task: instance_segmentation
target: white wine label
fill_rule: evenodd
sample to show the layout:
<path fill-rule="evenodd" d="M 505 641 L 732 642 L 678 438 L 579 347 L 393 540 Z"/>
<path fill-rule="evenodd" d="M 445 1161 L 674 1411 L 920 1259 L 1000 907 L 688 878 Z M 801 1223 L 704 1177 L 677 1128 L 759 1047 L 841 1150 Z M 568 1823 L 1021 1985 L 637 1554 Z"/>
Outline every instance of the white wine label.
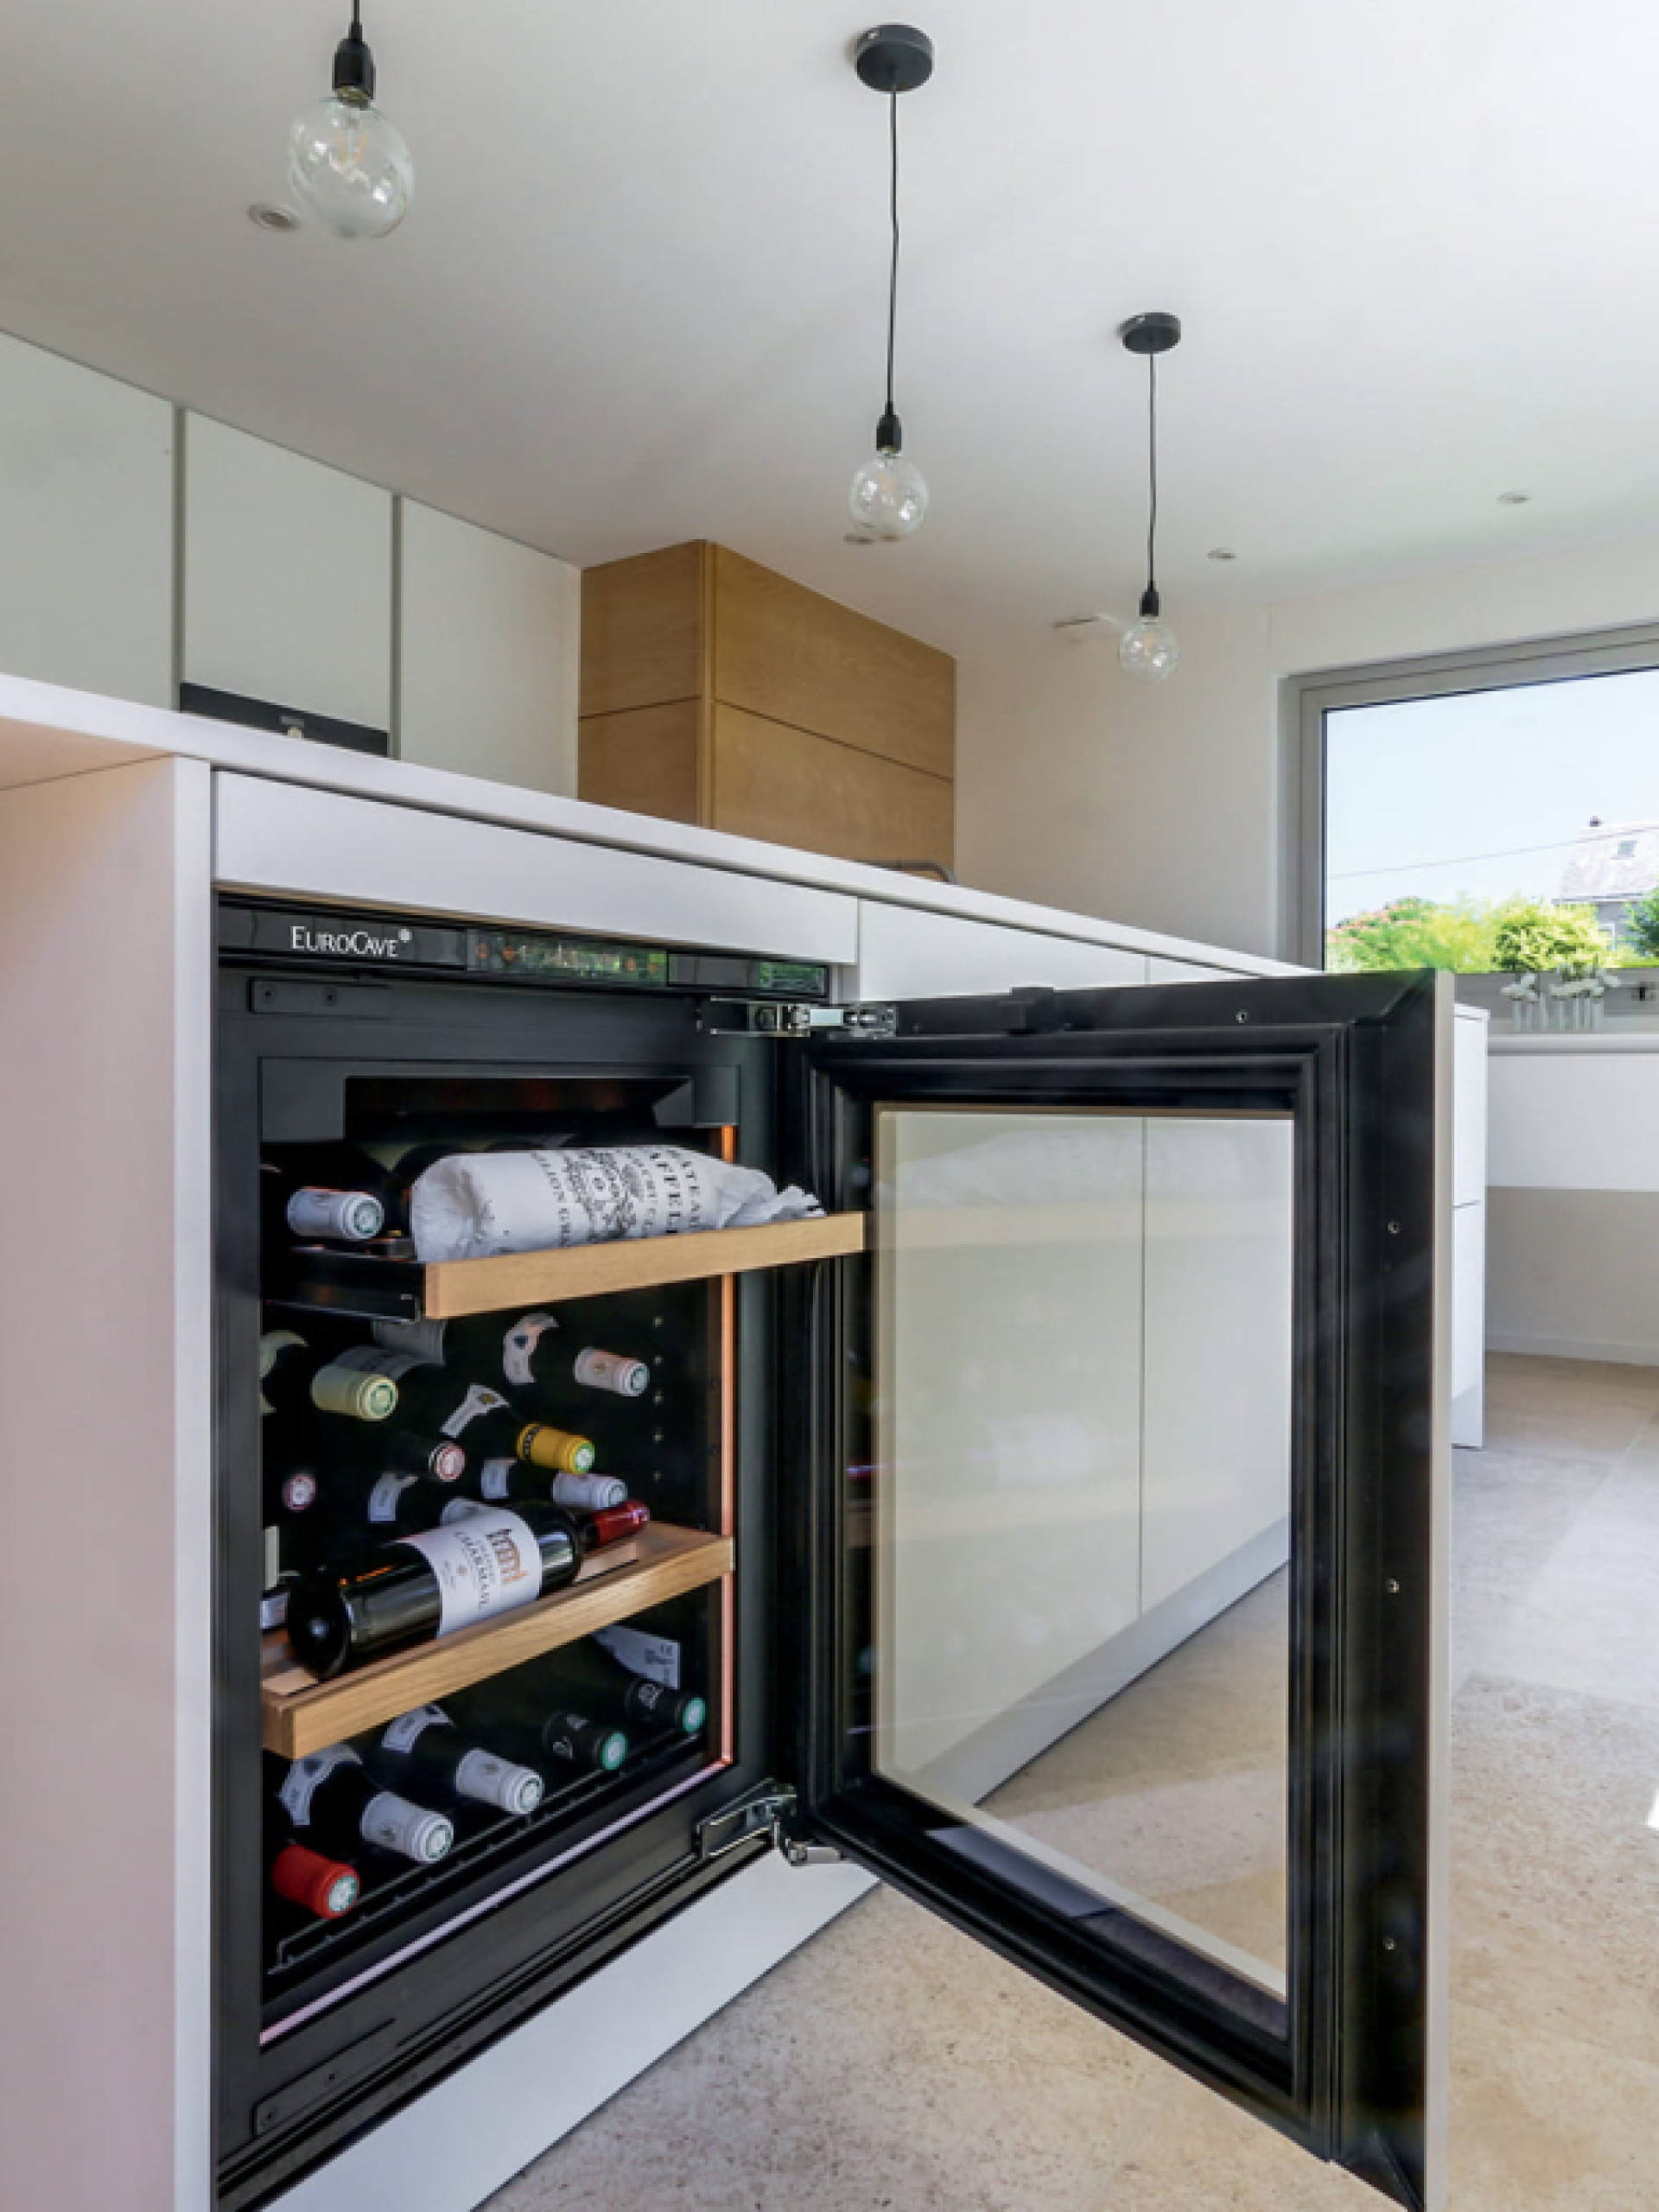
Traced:
<path fill-rule="evenodd" d="M 594 1639 L 631 1672 L 678 1691 L 682 1679 L 682 1653 L 678 1641 L 622 1626 L 598 1630 Z"/>
<path fill-rule="evenodd" d="M 260 1605 L 260 1625 L 262 1633 L 272 1631 L 283 1626 L 287 1618 L 289 1592 L 286 1588 L 269 1589 L 262 1597 Z"/>
<path fill-rule="evenodd" d="M 332 1237 L 352 1242 L 367 1242 L 378 1235 L 385 1225 L 385 1210 L 380 1201 L 371 1193 L 309 1187 L 299 1189 L 290 1197 L 285 1211 L 288 1224 L 296 1236 Z"/>
<path fill-rule="evenodd" d="M 552 1501 L 559 1505 L 592 1510 L 610 1508 L 625 1503 L 628 1495 L 626 1485 L 620 1478 L 595 1474 L 560 1472 L 554 1477 L 550 1488 Z"/>
<path fill-rule="evenodd" d="M 510 1483 L 514 1471 L 519 1463 L 509 1458 L 494 1458 L 484 1462 L 480 1470 L 480 1490 L 481 1497 L 486 1501 L 500 1501 L 511 1496 Z"/>
<path fill-rule="evenodd" d="M 483 1385 L 474 1385 L 468 1390 L 464 1399 L 442 1426 L 442 1433 L 453 1439 L 459 1439 L 468 1424 L 480 1415 L 505 1406 L 507 1402 L 502 1395 Z"/>
<path fill-rule="evenodd" d="M 466 1753 L 455 1768 L 453 1784 L 459 1794 L 512 1814 L 524 1815 L 535 1810 L 545 1791 L 542 1777 L 528 1768 L 500 1758 L 486 1751 L 476 1748 Z"/>
<path fill-rule="evenodd" d="M 379 1320 L 373 1323 L 372 1332 L 377 1344 L 384 1349 L 409 1355 L 417 1364 L 440 1366 L 445 1363 L 444 1342 L 448 1323 L 440 1319 L 424 1319 L 414 1322 Z"/>
<path fill-rule="evenodd" d="M 538 1310 L 522 1316 L 505 1334 L 503 1342 L 503 1370 L 508 1382 L 516 1387 L 528 1387 L 534 1380 L 531 1362 L 543 1334 L 559 1326 L 556 1316 Z"/>
<path fill-rule="evenodd" d="M 643 1395 L 649 1383 L 650 1373 L 647 1363 L 639 1358 L 616 1354 L 594 1347 L 585 1348 L 578 1354 L 573 1367 L 574 1379 L 580 1384 L 632 1397 Z"/>
<path fill-rule="evenodd" d="M 345 1745 L 336 1745 L 292 1763 L 279 1793 L 280 1801 L 294 1827 L 308 1826 L 315 1791 L 340 1766 L 360 1764 L 355 1752 Z"/>
<path fill-rule="evenodd" d="M 282 1532 L 278 1526 L 272 1524 L 263 1529 L 263 1583 L 268 1590 L 280 1581 L 282 1572 Z"/>
<path fill-rule="evenodd" d="M 444 1510 L 442 1526 L 398 1540 L 426 1559 L 439 1585 L 441 1611 L 437 1636 L 442 1637 L 507 1611 L 534 1602 L 540 1594 L 542 1571 L 539 1548 L 534 1532 L 518 1515 L 501 1506 L 480 1506 L 459 1500 Z"/>
<path fill-rule="evenodd" d="M 365 1841 L 423 1863 L 431 1863 L 445 1856 L 454 1842 L 454 1825 L 442 1815 L 425 1810 L 391 1792 L 378 1792 L 365 1807 L 359 1823 L 359 1831 Z"/>
<path fill-rule="evenodd" d="M 380 1477 L 369 1494 L 366 1516 L 371 1524 L 385 1525 L 395 1522 L 397 1501 L 403 1491 L 418 1478 L 412 1475 L 389 1473 Z"/>
<path fill-rule="evenodd" d="M 386 1727 L 382 1738 L 384 1749 L 394 1752 L 407 1752 L 428 1728 L 436 1726 L 451 1726 L 448 1717 L 438 1705 L 428 1704 L 399 1716 Z"/>
<path fill-rule="evenodd" d="M 288 1344 L 302 1344 L 304 1340 L 296 1332 L 289 1331 L 272 1331 L 262 1334 L 259 1342 L 258 1363 L 258 1376 L 262 1382 L 268 1376 L 280 1351 Z M 275 1409 L 261 1392 L 259 1403 L 262 1414 L 270 1414 Z"/>

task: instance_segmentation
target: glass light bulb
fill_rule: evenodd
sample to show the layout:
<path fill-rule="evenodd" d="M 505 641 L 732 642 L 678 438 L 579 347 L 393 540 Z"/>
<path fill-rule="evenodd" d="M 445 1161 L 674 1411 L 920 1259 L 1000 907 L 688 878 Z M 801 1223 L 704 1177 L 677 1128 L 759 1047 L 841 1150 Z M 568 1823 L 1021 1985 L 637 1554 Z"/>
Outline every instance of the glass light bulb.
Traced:
<path fill-rule="evenodd" d="M 324 226 L 343 239 L 378 238 L 396 228 L 406 213 L 413 188 L 412 162 L 404 136 L 372 102 L 334 93 L 308 106 L 295 121 L 289 137 L 289 176 L 293 194 Z"/>
<path fill-rule="evenodd" d="M 900 454 L 880 449 L 860 466 L 853 476 L 849 496 L 849 512 L 856 530 L 870 537 L 898 541 L 913 535 L 925 518 L 929 498 L 927 484 L 918 467 Z"/>
<path fill-rule="evenodd" d="M 1175 670 L 1179 659 L 1179 642 L 1172 628 L 1160 619 L 1142 615 L 1122 632 L 1119 645 L 1119 661 L 1124 673 L 1140 683 L 1153 683 L 1164 680 Z"/>

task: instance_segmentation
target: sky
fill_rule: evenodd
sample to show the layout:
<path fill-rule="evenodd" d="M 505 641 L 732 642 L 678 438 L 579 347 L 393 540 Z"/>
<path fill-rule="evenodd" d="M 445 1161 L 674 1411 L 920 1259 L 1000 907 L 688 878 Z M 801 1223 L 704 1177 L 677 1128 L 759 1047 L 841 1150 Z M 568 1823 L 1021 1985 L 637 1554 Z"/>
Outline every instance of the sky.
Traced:
<path fill-rule="evenodd" d="M 1592 820 L 1659 826 L 1659 670 L 1637 671 L 1333 711 L 1326 718 L 1327 924 L 1410 893 L 1438 899 L 1501 897 L 1515 892 L 1554 898 L 1575 837 Z"/>

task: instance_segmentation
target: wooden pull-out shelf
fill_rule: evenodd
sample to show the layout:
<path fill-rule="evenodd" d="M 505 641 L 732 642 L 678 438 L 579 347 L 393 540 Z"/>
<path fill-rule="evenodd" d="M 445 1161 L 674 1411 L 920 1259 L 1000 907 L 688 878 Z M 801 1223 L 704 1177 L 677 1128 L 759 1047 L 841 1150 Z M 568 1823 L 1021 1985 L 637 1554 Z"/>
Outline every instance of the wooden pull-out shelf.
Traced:
<path fill-rule="evenodd" d="M 574 1248 L 429 1264 L 340 1249 L 299 1248 L 277 1258 L 270 1294 L 280 1301 L 378 1318 L 448 1319 L 854 1255 L 865 1249 L 868 1216 L 842 1212 L 793 1223 L 613 1242 Z"/>
<path fill-rule="evenodd" d="M 279 1630 L 265 1638 L 262 1738 L 265 1750 L 294 1759 L 389 1721 L 415 1707 L 436 1700 L 720 1578 L 733 1569 L 734 1548 L 732 1538 L 653 1522 L 632 1541 L 632 1563 L 594 1554 L 576 1583 L 531 1605 L 442 1638 L 416 1645 L 322 1683 L 294 1662 L 286 1638 Z"/>

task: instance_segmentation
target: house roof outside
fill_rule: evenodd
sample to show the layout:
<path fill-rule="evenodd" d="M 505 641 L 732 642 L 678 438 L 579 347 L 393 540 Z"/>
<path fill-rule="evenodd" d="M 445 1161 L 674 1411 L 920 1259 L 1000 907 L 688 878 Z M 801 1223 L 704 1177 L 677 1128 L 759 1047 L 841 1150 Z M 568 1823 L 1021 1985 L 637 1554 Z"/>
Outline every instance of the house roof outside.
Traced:
<path fill-rule="evenodd" d="M 1638 899 L 1659 885 L 1659 822 L 1608 823 L 1594 821 L 1581 833 L 1565 864 L 1557 896 L 1559 903 L 1593 903 L 1599 906 Z"/>

